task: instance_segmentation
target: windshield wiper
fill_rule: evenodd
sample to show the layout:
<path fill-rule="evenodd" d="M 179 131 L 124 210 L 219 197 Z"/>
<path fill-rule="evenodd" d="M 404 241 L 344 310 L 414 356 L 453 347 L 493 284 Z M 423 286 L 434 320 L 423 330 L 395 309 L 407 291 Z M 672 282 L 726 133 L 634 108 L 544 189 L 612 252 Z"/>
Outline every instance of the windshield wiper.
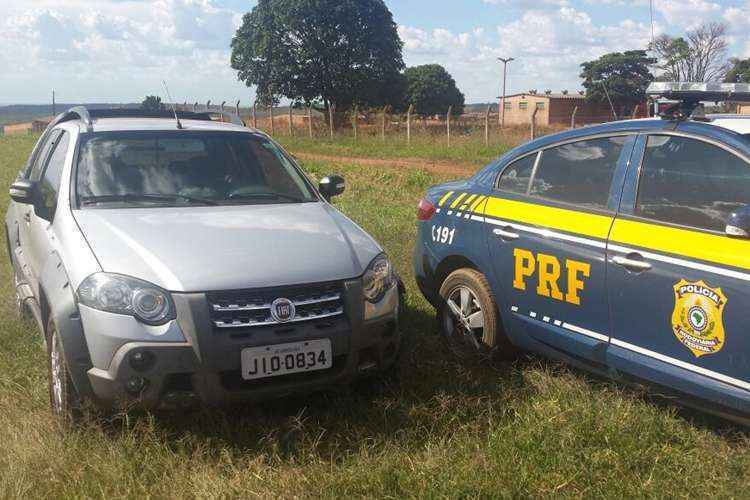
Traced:
<path fill-rule="evenodd" d="M 125 202 L 150 201 L 163 201 L 168 202 L 172 201 L 183 200 L 192 203 L 210 206 L 219 205 L 214 201 L 206 199 L 176 194 L 158 194 L 136 193 L 127 193 L 125 194 L 117 194 L 103 195 L 85 196 L 81 198 L 81 204 L 86 205 L 110 202 Z"/>
<path fill-rule="evenodd" d="M 281 193 L 273 192 L 261 192 L 259 193 L 234 193 L 229 196 L 229 199 L 238 199 L 261 198 L 270 198 L 285 199 L 293 202 L 300 203 L 304 202 L 307 200 L 297 197 Z"/>

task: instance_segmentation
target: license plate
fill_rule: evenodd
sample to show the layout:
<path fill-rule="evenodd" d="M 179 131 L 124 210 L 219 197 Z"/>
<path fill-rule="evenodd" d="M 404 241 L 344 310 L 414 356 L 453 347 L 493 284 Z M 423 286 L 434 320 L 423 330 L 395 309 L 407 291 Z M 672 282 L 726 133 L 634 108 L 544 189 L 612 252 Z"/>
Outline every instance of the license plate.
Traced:
<path fill-rule="evenodd" d="M 243 379 L 250 380 L 325 369 L 332 367 L 331 344 L 329 339 L 307 341 L 248 348 L 241 350 L 241 367 Z"/>

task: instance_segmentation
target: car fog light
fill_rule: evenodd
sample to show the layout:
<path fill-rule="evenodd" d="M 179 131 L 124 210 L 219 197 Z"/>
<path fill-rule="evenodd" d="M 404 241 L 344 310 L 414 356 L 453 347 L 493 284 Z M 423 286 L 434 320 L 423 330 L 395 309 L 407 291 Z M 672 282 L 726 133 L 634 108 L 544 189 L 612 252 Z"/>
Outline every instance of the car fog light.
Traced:
<path fill-rule="evenodd" d="M 143 371 L 147 370 L 152 367 L 155 361 L 155 356 L 149 351 L 142 350 L 131 353 L 129 357 L 130 366 L 137 371 Z"/>
<path fill-rule="evenodd" d="M 147 382 L 145 378 L 141 377 L 132 377 L 126 381 L 125 387 L 128 392 L 134 394 L 140 393 L 145 387 Z"/>

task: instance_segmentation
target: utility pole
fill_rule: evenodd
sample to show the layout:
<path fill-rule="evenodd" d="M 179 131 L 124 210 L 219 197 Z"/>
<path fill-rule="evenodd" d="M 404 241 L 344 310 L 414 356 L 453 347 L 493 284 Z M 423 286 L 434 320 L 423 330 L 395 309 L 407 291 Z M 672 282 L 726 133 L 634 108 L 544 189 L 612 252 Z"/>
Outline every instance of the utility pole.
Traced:
<path fill-rule="evenodd" d="M 53 88 L 52 93 L 52 116 L 55 117 L 56 115 L 56 106 L 55 95 L 55 91 Z"/>
<path fill-rule="evenodd" d="M 504 114 L 505 109 L 504 105 L 504 101 L 506 93 L 506 85 L 507 65 L 509 62 L 514 61 L 514 58 L 502 58 L 498 57 L 498 60 L 503 63 L 503 77 L 502 90 L 500 100 L 499 118 L 499 122 L 501 129 L 504 128 Z"/>

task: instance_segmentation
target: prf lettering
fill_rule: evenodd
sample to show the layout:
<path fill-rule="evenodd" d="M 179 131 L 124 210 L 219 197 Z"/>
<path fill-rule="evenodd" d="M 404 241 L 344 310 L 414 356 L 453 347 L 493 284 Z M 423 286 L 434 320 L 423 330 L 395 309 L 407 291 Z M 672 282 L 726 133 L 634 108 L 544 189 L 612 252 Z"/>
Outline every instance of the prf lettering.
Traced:
<path fill-rule="evenodd" d="M 527 249 L 514 248 L 515 270 L 513 285 L 515 289 L 522 290 L 527 290 L 527 280 L 536 274 L 536 293 L 541 296 L 547 297 L 577 305 L 581 303 L 579 292 L 583 290 L 585 285 L 583 278 L 590 277 L 590 264 L 583 262 L 567 259 L 565 261 L 565 269 L 566 277 L 563 281 L 566 286 L 564 294 L 560 287 L 560 280 L 563 269 L 560 262 L 555 256 L 543 254 L 535 254 Z"/>

